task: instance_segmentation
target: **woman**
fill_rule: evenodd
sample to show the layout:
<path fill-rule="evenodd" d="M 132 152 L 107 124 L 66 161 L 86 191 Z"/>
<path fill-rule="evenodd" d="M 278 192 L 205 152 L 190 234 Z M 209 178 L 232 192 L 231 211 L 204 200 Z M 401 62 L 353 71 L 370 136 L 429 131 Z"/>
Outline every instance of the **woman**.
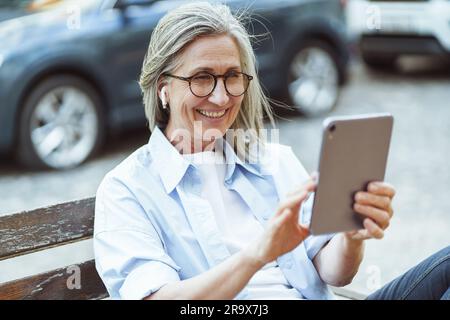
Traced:
<path fill-rule="evenodd" d="M 192 3 L 170 12 L 162 18 L 153 32 L 140 79 L 146 114 L 152 134 L 148 144 L 140 148 L 105 176 L 97 192 L 94 243 L 97 269 L 112 298 L 141 299 L 327 299 L 332 297 L 327 285 L 342 286 L 351 282 L 363 258 L 364 240 L 382 238 L 392 216 L 392 200 L 396 190 L 385 182 L 374 182 L 355 196 L 355 211 L 365 217 L 363 230 L 324 236 L 309 236 L 306 199 L 316 186 L 315 180 L 310 178 L 289 147 L 265 143 L 261 133 L 263 114 L 271 115 L 269 105 L 256 76 L 255 59 L 247 32 L 226 6 L 203 3 Z"/>

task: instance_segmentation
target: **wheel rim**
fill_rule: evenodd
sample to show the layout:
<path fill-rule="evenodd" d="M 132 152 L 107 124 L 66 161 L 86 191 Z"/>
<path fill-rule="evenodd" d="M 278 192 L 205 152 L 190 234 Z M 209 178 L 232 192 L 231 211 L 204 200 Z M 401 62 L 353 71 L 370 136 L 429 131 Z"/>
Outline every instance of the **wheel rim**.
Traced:
<path fill-rule="evenodd" d="M 288 88 L 291 100 L 298 109 L 307 114 L 313 115 L 323 113 L 331 110 L 336 102 L 338 94 L 338 72 L 335 64 L 331 56 L 325 51 L 317 47 L 311 47 L 302 50 L 295 56 L 290 67 L 290 79 Z"/>
<path fill-rule="evenodd" d="M 79 89 L 69 86 L 65 86 L 56 88 L 46 93 L 38 102 L 31 116 L 30 127 L 32 145 L 40 159 L 46 164 L 51 167 L 60 169 L 73 167 L 81 163 L 89 156 L 95 145 L 98 134 L 98 118 L 94 104 L 90 97 Z"/>

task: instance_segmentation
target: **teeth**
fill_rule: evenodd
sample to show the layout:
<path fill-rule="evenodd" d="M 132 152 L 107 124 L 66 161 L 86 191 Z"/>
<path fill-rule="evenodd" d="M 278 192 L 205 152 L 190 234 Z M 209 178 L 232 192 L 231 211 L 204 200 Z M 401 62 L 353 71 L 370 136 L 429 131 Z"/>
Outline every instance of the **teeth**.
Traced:
<path fill-rule="evenodd" d="M 226 110 L 219 112 L 210 112 L 203 110 L 197 110 L 199 113 L 205 116 L 212 118 L 219 118 L 223 116 L 225 114 Z"/>

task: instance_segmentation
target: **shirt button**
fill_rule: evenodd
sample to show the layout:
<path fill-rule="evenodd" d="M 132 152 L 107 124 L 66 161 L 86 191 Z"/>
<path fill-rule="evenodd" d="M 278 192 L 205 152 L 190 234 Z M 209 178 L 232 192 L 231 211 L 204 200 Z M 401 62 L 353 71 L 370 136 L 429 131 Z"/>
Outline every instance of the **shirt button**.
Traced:
<path fill-rule="evenodd" d="M 292 261 L 287 261 L 286 263 L 285 261 L 284 267 L 288 269 L 291 269 L 293 265 Z"/>

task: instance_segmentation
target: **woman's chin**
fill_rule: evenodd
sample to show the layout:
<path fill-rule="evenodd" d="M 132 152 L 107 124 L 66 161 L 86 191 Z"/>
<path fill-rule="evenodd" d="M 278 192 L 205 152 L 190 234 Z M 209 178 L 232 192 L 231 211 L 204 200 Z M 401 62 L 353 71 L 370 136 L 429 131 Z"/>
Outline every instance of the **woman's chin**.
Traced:
<path fill-rule="evenodd" d="M 197 122 L 196 124 L 197 128 L 200 123 L 201 125 L 201 129 L 204 135 L 206 132 L 206 134 L 215 136 L 219 135 L 219 133 L 213 131 L 219 131 L 221 136 L 223 136 L 223 135 L 227 129 L 228 129 L 229 125 L 226 125 L 229 123 L 228 119 L 224 118 L 219 120 L 215 119 L 211 122 L 210 119 L 205 119 L 207 120 L 196 118 L 195 121 Z"/>

